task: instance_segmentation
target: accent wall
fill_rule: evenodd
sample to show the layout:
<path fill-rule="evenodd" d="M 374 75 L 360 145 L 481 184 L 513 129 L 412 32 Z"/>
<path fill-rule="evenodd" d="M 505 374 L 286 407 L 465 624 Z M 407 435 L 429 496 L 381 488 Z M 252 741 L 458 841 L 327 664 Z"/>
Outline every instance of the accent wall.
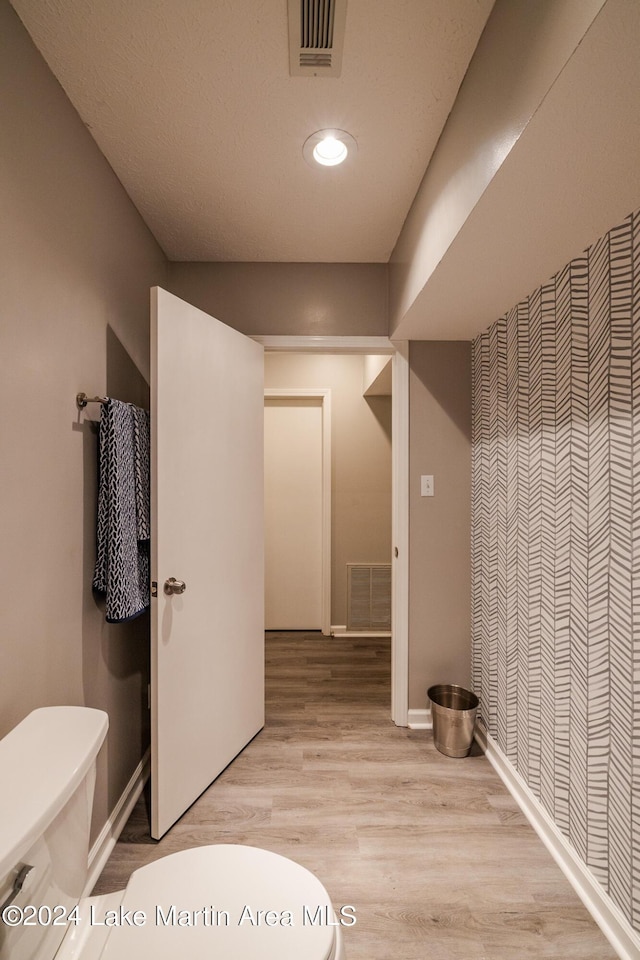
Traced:
<path fill-rule="evenodd" d="M 636 931 L 640 931 L 640 215 L 638 211 L 624 220 L 496 322 L 473 342 L 472 487 L 472 604 L 473 686 L 481 701 L 480 715 L 489 733 L 579 855 Z"/>

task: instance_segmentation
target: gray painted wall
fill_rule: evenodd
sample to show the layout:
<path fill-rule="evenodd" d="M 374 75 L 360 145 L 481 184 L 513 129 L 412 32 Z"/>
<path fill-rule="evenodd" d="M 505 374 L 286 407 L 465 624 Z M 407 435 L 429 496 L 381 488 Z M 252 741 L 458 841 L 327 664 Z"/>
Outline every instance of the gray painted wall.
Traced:
<path fill-rule="evenodd" d="M 38 54 L 9 4 L 0 0 L 0 125 L 2 129 L 0 183 L 3 217 L 0 245 L 2 272 L 2 316 L 0 321 L 2 494 L 0 501 L 1 574 L 5 589 L 1 612 L 0 735 L 4 735 L 33 708 L 50 704 L 81 704 L 105 709 L 110 715 L 110 733 L 99 762 L 93 834 L 104 824 L 148 744 L 146 697 L 149 648 L 147 618 L 123 625 L 108 625 L 90 587 L 94 560 L 97 450 L 96 405 L 79 414 L 74 397 L 81 390 L 148 405 L 149 333 L 149 286 L 166 282 L 166 261 L 70 103 Z"/>
<path fill-rule="evenodd" d="M 410 353 L 410 535 L 409 662 L 409 709 L 427 708 L 426 691 L 431 684 L 442 682 L 468 686 L 470 681 L 470 493 L 471 469 L 471 350 L 469 342 L 411 342 Z M 434 475 L 435 496 L 429 499 L 420 496 L 420 478 L 422 474 Z"/>
<path fill-rule="evenodd" d="M 171 292 L 247 335 L 366 336 L 388 336 L 387 280 L 388 268 L 386 264 L 334 263 L 171 263 L 169 267 L 169 288 Z"/>

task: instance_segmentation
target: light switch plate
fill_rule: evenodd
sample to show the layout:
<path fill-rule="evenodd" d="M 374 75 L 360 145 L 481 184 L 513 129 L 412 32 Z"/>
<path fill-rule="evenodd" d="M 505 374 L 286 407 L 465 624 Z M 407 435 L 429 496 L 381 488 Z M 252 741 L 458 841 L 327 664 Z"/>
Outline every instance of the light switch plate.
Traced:
<path fill-rule="evenodd" d="M 421 496 L 426 497 L 434 497 L 434 479 L 433 475 L 421 475 Z"/>

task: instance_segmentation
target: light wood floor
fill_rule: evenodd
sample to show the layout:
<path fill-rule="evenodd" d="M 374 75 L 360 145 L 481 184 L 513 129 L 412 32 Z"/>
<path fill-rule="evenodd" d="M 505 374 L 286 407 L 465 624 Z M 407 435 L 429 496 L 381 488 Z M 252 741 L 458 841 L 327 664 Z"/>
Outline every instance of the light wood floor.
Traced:
<path fill-rule="evenodd" d="M 168 853 L 200 844 L 230 842 L 261 846 L 296 860 L 314 872 L 328 889 L 336 909 L 348 903 L 356 906 L 357 925 L 343 929 L 347 960 L 527 960 L 534 957 L 567 960 L 607 960 L 616 956 L 484 757 L 478 753 L 462 760 L 447 759 L 434 749 L 430 732 L 397 728 L 389 721 L 390 661 L 388 640 L 334 640 L 315 634 L 267 633 L 267 721 L 264 729 L 158 844 L 150 839 L 146 801 L 139 801 L 93 893 L 104 893 L 124 887 L 132 870 Z"/>

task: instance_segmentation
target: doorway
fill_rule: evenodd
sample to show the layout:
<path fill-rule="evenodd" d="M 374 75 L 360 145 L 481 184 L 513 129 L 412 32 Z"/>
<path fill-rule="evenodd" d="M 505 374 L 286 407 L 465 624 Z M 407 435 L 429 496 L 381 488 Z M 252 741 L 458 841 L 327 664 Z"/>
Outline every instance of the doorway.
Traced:
<path fill-rule="evenodd" d="M 331 390 L 321 388 L 267 388 L 265 392 L 265 626 L 266 630 L 321 630 L 326 636 L 330 633 L 331 609 Z"/>
<path fill-rule="evenodd" d="M 392 657 L 391 719 L 398 725 L 406 727 L 408 715 L 408 455 L 409 451 L 408 406 L 409 380 L 408 369 L 408 344 L 404 342 L 393 343 L 385 337 L 302 337 L 256 336 L 256 340 L 264 346 L 265 352 L 327 354 L 385 354 L 392 357 L 393 378 L 391 478 L 391 493 L 392 633 L 391 651 Z"/>

